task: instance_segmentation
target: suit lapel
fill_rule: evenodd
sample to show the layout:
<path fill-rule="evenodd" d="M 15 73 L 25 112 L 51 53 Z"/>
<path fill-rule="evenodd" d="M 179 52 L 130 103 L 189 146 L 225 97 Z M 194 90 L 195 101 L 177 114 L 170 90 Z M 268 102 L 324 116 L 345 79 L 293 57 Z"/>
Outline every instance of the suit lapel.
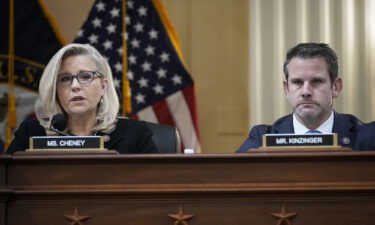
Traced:
<path fill-rule="evenodd" d="M 287 133 L 289 134 L 294 133 L 293 120 L 293 115 L 291 114 L 285 117 L 284 117 L 278 121 L 276 121 L 274 126 L 273 127 L 272 133 Z"/>
<path fill-rule="evenodd" d="M 353 129 L 353 123 L 350 122 L 350 119 L 346 118 L 345 115 L 341 114 L 335 112 L 334 117 L 334 122 L 332 132 L 338 134 L 338 144 L 345 147 L 353 147 L 354 142 L 355 144 L 356 133 Z"/>

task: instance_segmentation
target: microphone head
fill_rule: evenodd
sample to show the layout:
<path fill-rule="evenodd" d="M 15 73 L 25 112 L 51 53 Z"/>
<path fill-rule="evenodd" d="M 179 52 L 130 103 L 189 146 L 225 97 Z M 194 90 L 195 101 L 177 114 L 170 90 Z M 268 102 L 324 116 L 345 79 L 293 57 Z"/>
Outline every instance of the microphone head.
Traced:
<path fill-rule="evenodd" d="M 62 131 L 66 128 L 67 124 L 67 117 L 63 114 L 59 113 L 57 114 L 52 117 L 51 124 L 52 127 L 60 131 Z"/>

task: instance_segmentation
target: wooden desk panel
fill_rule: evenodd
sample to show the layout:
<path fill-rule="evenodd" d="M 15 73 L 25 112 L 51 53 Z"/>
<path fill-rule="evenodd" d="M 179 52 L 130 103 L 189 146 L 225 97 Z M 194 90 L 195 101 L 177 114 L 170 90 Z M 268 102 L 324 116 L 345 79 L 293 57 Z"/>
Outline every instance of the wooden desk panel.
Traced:
<path fill-rule="evenodd" d="M 347 225 L 357 224 L 366 225 L 375 223 L 375 152 L 330 152 L 304 153 L 262 153 L 209 155 L 205 154 L 187 155 L 67 155 L 22 154 L 11 156 L 0 156 L 0 182 L 0 207 L 3 211 L 0 224 L 14 225 L 33 224 L 72 224 L 64 215 L 72 215 L 77 207 L 79 215 L 91 217 L 80 222 L 85 225 L 108 224 L 161 225 L 174 224 L 175 220 L 167 214 L 178 214 L 180 206 L 185 214 L 193 214 L 193 218 L 186 220 L 188 224 L 246 225 L 253 224 L 263 225 L 277 224 L 281 220 L 271 215 L 282 212 L 283 208 L 288 213 L 297 213 L 288 220 L 292 225 L 332 224 Z M 280 224 L 289 224 L 285 221 Z"/>

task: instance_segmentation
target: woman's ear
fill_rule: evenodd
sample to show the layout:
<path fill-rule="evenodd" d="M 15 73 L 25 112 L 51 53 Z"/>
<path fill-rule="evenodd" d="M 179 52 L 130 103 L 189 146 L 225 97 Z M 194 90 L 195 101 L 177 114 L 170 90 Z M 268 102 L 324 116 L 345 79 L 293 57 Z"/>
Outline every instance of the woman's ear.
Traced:
<path fill-rule="evenodd" d="M 101 84 L 102 96 L 104 95 L 108 88 L 108 82 L 105 78 L 104 80 L 101 80 Z"/>

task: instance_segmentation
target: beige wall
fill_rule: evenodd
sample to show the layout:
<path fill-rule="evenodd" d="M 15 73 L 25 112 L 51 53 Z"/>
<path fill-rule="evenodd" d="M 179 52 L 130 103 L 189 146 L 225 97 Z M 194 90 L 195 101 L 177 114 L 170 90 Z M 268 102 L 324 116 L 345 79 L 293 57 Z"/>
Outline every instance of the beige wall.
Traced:
<path fill-rule="evenodd" d="M 185 60 L 196 84 L 202 151 L 206 153 L 231 153 L 240 145 L 247 135 L 249 124 L 248 113 L 249 98 L 248 64 L 249 60 L 248 51 L 248 32 L 249 28 L 248 11 L 248 0 L 237 0 L 233 1 L 223 0 L 163 0 L 173 22 L 179 34 Z M 79 1 L 79 5 L 76 0 L 43 0 L 51 14 L 55 19 L 67 41 L 70 42 L 84 21 L 94 0 Z"/>
<path fill-rule="evenodd" d="M 198 100 L 198 106 L 200 121 L 202 148 L 204 153 L 233 152 L 245 138 L 248 128 L 247 108 L 248 104 L 248 35 L 247 0 L 228 1 L 224 0 L 197 0 L 177 1 L 169 0 L 164 2 L 180 35 L 186 60 L 196 84 Z"/>
<path fill-rule="evenodd" d="M 72 41 L 86 18 L 91 7 L 95 0 L 83 0 L 85 1 L 79 0 L 80 1 L 74 0 L 42 0 L 51 16 L 54 18 L 57 25 L 63 36 L 68 44 Z M 79 4 L 76 3 L 79 2 Z"/>

